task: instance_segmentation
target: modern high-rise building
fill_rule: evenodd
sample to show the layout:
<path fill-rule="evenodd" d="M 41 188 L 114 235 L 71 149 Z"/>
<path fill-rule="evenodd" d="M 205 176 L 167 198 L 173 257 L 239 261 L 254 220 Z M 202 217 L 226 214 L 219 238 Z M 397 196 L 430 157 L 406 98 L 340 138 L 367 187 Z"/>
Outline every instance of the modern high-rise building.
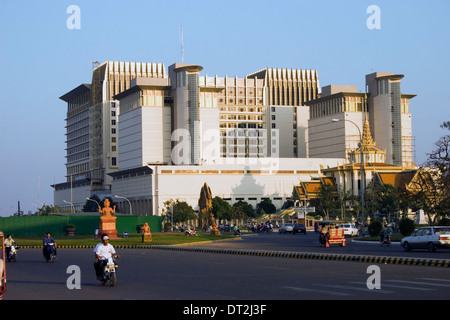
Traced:
<path fill-rule="evenodd" d="M 401 166 L 414 167 L 414 155 L 413 150 L 414 140 L 412 134 L 412 121 L 411 114 L 409 110 L 409 100 L 416 96 L 412 94 L 403 94 L 401 90 L 401 79 L 405 76 L 392 73 L 383 73 L 378 72 L 366 75 L 366 85 L 370 94 L 368 96 L 368 111 L 370 115 L 369 120 L 374 139 L 377 143 L 378 147 L 386 150 L 386 162 L 392 164 Z"/>
<path fill-rule="evenodd" d="M 348 86 L 330 85 L 323 88 L 320 98 L 306 102 L 310 109 L 310 118 L 308 126 L 309 134 L 309 157 L 342 157 L 349 160 L 349 152 L 357 148 L 361 140 L 365 119 L 369 121 L 372 136 L 378 147 L 386 152 L 386 163 L 410 168 L 414 167 L 413 140 L 411 115 L 409 111 L 409 100 L 416 96 L 411 94 L 402 94 L 400 84 L 403 75 L 396 75 L 392 73 L 373 73 L 366 76 L 366 92 L 358 92 L 356 86 Z"/>
<path fill-rule="evenodd" d="M 92 84 L 82 84 L 59 98 L 67 103 L 66 134 L 66 182 L 55 184 L 55 203 L 63 207 L 71 206 L 79 209 L 81 204 L 86 201 L 86 193 L 94 192 L 100 195 L 109 195 L 111 180 L 110 173 L 118 170 L 118 117 L 120 113 L 118 102 L 111 97 L 129 88 L 132 80 L 137 77 L 146 78 L 166 78 L 164 64 L 158 63 L 147 63 L 108 61 L 93 68 Z"/>
<path fill-rule="evenodd" d="M 204 68 L 196 64 L 174 63 L 165 71 L 164 63 L 143 63 L 108 61 L 93 68 L 92 84 L 82 84 L 61 97 L 67 104 L 66 132 L 67 158 L 67 181 L 55 185 L 54 205 L 81 210 L 87 198 L 95 194 L 101 198 L 119 196 L 117 201 L 120 211 L 135 214 L 160 215 L 165 201 L 172 199 L 185 200 L 195 208 L 199 190 L 206 181 L 212 188 L 212 193 L 232 202 L 244 200 L 254 205 L 264 199 L 272 199 L 277 208 L 290 198 L 293 185 L 323 174 L 324 170 L 358 161 L 359 143 L 363 136 L 373 150 L 371 129 L 379 151 L 371 154 L 369 159 L 384 159 L 384 154 L 392 160 L 401 154 L 403 166 L 412 156 L 404 146 L 400 151 L 386 146 L 386 140 L 406 142 L 411 135 L 408 101 L 413 95 L 400 95 L 400 100 L 389 99 L 390 108 L 386 108 L 386 97 L 377 97 L 380 89 L 374 93 L 372 81 L 379 82 L 388 80 L 391 91 L 399 92 L 398 77 L 389 73 L 367 78 L 369 93 L 358 92 L 355 86 L 326 86 L 320 91 L 317 70 L 281 69 L 266 68 L 241 78 L 200 75 Z M 342 180 L 355 188 L 355 172 L 341 174 Z M 392 124 L 391 129 L 402 128 L 400 136 L 397 131 L 383 132 L 388 122 Z M 389 119 L 382 119 L 383 124 L 375 125 L 389 111 Z"/>
<path fill-rule="evenodd" d="M 307 126 L 309 114 L 304 102 L 317 97 L 319 92 L 318 74 L 316 70 L 280 69 L 266 68 L 242 78 L 199 75 L 203 68 L 197 65 L 176 63 L 170 66 L 167 74 L 163 63 L 147 63 L 108 61 L 94 68 L 91 84 L 82 84 L 60 98 L 68 104 L 67 125 L 67 182 L 55 185 L 55 204 L 65 207 L 73 205 L 78 209 L 84 204 L 86 197 L 96 193 L 100 198 L 111 195 L 112 173 L 152 164 L 200 165 L 217 163 L 221 159 L 281 157 L 286 158 L 307 158 Z"/>

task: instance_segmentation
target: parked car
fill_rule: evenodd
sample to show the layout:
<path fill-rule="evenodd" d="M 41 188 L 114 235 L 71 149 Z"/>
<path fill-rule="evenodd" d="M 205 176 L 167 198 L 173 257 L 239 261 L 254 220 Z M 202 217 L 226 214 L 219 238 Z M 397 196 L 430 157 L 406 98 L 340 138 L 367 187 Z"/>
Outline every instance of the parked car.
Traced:
<path fill-rule="evenodd" d="M 409 236 L 401 239 L 401 245 L 405 251 L 409 251 L 413 249 L 428 249 L 428 251 L 432 252 L 436 251 L 436 248 L 450 248 L 450 226 L 434 226 L 432 227 L 423 227 L 416 230 Z"/>
<path fill-rule="evenodd" d="M 306 235 L 306 228 L 304 224 L 300 223 L 295 223 L 297 224 L 294 224 L 292 231 L 293 234 L 300 233 L 302 233 Z"/>
<path fill-rule="evenodd" d="M 358 234 L 358 230 L 355 225 L 356 224 L 350 223 L 346 223 L 348 224 L 341 224 L 337 227 L 340 229 L 344 229 L 344 236 L 348 236 L 352 237 L 353 236 L 357 236 Z"/>
<path fill-rule="evenodd" d="M 283 223 L 279 229 L 279 233 L 281 234 L 288 233 L 286 232 L 292 233 L 293 231 L 293 225 L 294 227 L 293 223 L 285 223 L 284 225 Z"/>

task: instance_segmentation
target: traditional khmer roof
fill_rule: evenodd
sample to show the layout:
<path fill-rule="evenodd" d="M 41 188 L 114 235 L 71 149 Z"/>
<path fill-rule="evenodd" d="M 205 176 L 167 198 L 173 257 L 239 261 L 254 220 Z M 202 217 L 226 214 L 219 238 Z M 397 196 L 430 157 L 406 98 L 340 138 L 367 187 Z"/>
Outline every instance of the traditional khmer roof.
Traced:
<path fill-rule="evenodd" d="M 349 151 L 350 158 L 352 158 L 355 160 L 352 162 L 357 162 L 356 159 L 361 153 L 361 147 L 365 159 L 369 158 L 371 160 L 363 162 L 372 162 L 383 163 L 385 160 L 386 151 L 380 149 L 376 147 L 376 144 L 373 139 L 371 134 L 370 127 L 367 116 L 366 115 L 363 127 L 362 138 L 362 142 L 360 147 L 350 152 Z M 377 155 L 380 155 L 383 160 L 381 161 L 375 159 Z M 361 161 L 361 159 L 358 160 Z"/>
<path fill-rule="evenodd" d="M 300 181 L 300 184 L 294 186 L 293 195 L 293 200 L 300 200 L 317 198 L 320 192 L 320 188 L 324 185 L 328 185 L 335 186 L 335 181 L 333 177 L 320 177 L 320 178 L 307 181 Z"/>

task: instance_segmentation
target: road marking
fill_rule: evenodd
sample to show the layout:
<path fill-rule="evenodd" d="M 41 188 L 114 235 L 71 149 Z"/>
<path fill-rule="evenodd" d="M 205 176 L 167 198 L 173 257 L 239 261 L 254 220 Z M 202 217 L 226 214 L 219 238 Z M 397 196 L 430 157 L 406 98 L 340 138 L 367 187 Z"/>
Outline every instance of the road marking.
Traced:
<path fill-rule="evenodd" d="M 393 293 L 393 291 L 388 291 L 379 289 L 373 290 L 366 288 L 349 286 L 339 285 L 333 285 L 315 284 L 319 286 L 341 289 L 352 290 L 368 292 L 381 293 L 387 294 L 388 293 Z"/>
<path fill-rule="evenodd" d="M 351 296 L 351 294 L 350 294 L 339 292 L 324 290 L 312 289 L 296 287 L 285 286 L 279 287 L 283 289 L 288 289 L 293 291 L 304 292 L 312 292 L 324 294 L 328 294 L 338 296 Z"/>
<path fill-rule="evenodd" d="M 450 282 L 450 280 L 446 279 L 442 279 L 430 278 L 418 278 L 418 280 L 422 280 L 437 281 L 446 282 Z"/>
<path fill-rule="evenodd" d="M 385 281 L 396 282 L 405 283 L 409 284 L 413 284 L 429 286 L 449 287 L 450 287 L 450 283 L 449 285 L 445 284 L 441 284 L 426 282 L 411 281 L 397 280 L 387 280 Z"/>
<path fill-rule="evenodd" d="M 427 288 L 422 288 L 407 286 L 402 286 L 390 284 L 385 284 L 384 281 L 381 285 L 381 287 L 389 287 L 402 289 L 406 289 L 424 291 L 435 291 L 435 289 Z M 365 285 L 367 283 L 363 282 L 351 282 L 349 283 L 360 284 Z"/>
<path fill-rule="evenodd" d="M 267 269 L 283 270 L 288 270 L 288 268 L 282 267 L 272 267 L 260 266 L 260 268 Z"/>

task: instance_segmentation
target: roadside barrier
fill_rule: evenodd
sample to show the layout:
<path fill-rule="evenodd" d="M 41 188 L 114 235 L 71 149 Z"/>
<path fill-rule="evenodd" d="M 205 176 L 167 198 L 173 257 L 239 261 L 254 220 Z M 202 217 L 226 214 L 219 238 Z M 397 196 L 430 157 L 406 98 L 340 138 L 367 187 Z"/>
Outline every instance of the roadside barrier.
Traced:
<path fill-rule="evenodd" d="M 386 264 L 409 265 L 421 266 L 442 267 L 446 268 L 450 267 L 450 259 L 429 259 L 409 257 L 378 256 L 364 255 L 351 255 L 341 254 L 319 253 L 295 252 L 258 250 L 240 249 L 212 248 L 193 247 L 209 242 L 195 242 L 195 243 L 179 245 L 116 245 L 115 249 L 135 249 L 162 250 L 183 251 L 205 253 L 227 254 L 242 255 L 299 259 L 328 260 Z M 93 245 L 68 245 L 64 246 L 58 246 L 58 249 L 87 249 L 96 247 Z M 39 249 L 43 246 L 25 246 L 21 249 Z"/>

